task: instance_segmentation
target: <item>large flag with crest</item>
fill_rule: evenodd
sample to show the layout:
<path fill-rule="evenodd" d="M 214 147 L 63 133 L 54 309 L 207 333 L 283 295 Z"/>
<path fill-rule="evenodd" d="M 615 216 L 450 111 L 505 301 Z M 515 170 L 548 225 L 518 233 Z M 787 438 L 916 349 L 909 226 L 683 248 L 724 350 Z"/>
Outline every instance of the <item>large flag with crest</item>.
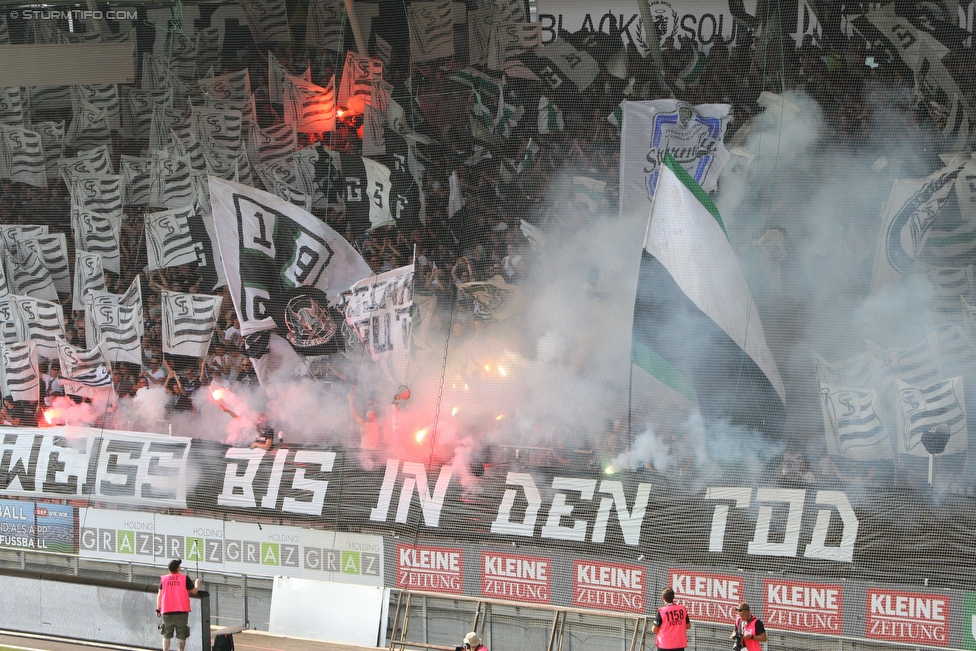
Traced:
<path fill-rule="evenodd" d="M 280 361 L 285 375 L 301 372 L 302 361 L 295 353 L 307 356 L 334 352 L 342 346 L 339 326 L 343 317 L 336 308 L 342 293 L 372 272 L 364 260 L 341 235 L 304 210 L 266 192 L 210 177 L 210 190 L 216 234 L 230 292 L 249 351 L 262 382 L 267 381 L 265 358 L 274 350 L 288 357 Z"/>

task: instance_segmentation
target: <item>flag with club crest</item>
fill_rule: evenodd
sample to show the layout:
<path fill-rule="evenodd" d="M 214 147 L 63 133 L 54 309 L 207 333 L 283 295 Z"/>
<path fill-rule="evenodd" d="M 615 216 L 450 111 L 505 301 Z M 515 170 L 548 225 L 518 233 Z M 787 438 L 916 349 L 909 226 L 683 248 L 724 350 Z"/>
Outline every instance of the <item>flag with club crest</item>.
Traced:
<path fill-rule="evenodd" d="M 407 19 L 409 31 L 411 60 L 416 63 L 454 56 L 452 9 L 451 0 L 442 0 L 438 2 L 415 2 L 407 6 Z"/>
<path fill-rule="evenodd" d="M 66 338 L 64 326 L 63 310 L 59 303 L 25 296 L 10 294 L 8 298 L 11 304 L 18 335 L 18 341 L 34 341 L 37 345 L 38 355 L 51 359 L 57 359 L 57 337 Z"/>
<path fill-rule="evenodd" d="M 56 122 L 50 121 L 33 123 L 32 128 L 40 137 L 45 160 L 45 174 L 48 182 L 57 181 L 59 173 L 57 163 L 63 155 L 63 145 L 65 121 Z"/>
<path fill-rule="evenodd" d="M 92 302 L 85 306 L 86 340 L 88 347 L 94 347 L 102 343 L 112 363 L 125 362 L 136 364 L 142 364 L 139 330 L 135 323 L 142 318 L 141 313 L 137 313 L 134 307 Z"/>
<path fill-rule="evenodd" d="M 4 397 L 9 397 L 14 400 L 21 401 L 38 402 L 40 398 L 40 378 L 37 347 L 35 342 L 31 341 L 11 343 L 0 343 L 0 361 L 2 365 L 0 376 L 2 393 Z"/>
<path fill-rule="evenodd" d="M 191 123 L 177 130 L 171 130 L 170 135 L 172 150 L 176 155 L 187 161 L 193 173 L 207 173 L 207 163 L 204 154 L 204 147 L 198 138 L 191 119 Z"/>
<path fill-rule="evenodd" d="M 5 259 L 6 274 L 9 290 L 15 294 L 24 295 L 51 301 L 58 301 L 58 295 L 49 272 L 43 264 L 38 254 L 24 246 L 18 245 L 16 253 L 7 252 Z"/>
<path fill-rule="evenodd" d="M 103 292 L 107 291 L 101 255 L 76 249 L 75 256 L 75 264 L 72 303 L 72 311 L 81 311 L 85 309 L 85 296 L 92 291 Z"/>
<path fill-rule="evenodd" d="M 89 306 L 98 305 L 113 305 L 132 309 L 135 327 L 140 337 L 144 335 L 144 329 L 141 282 L 137 274 L 134 279 L 123 295 L 106 292 L 91 291 L 85 296 L 87 310 Z"/>
<path fill-rule="evenodd" d="M 16 254 L 18 250 L 18 243 L 23 240 L 28 239 L 42 235 L 47 235 L 50 228 L 46 225 L 33 224 L 27 225 L 6 225 L 0 224 L 0 243 L 9 253 Z"/>
<path fill-rule="evenodd" d="M 73 116 L 65 137 L 65 144 L 74 148 L 94 147 L 111 141 L 111 130 L 108 122 L 106 110 L 97 108 L 88 102 L 81 100 L 74 107 Z"/>
<path fill-rule="evenodd" d="M 21 89 L 17 87 L 8 87 L 6 88 L 0 88 L 0 126 L 5 126 L 23 128 L 24 124 L 23 105 Z"/>
<path fill-rule="evenodd" d="M 68 185 L 72 207 L 101 215 L 116 220 L 121 220 L 123 211 L 122 192 L 122 179 L 120 175 L 107 174 L 95 176 L 78 178 Z"/>
<path fill-rule="evenodd" d="M 96 369 L 101 365 L 111 370 L 112 365 L 110 355 L 103 341 L 88 349 L 77 348 L 62 338 L 58 338 L 57 342 L 58 348 L 58 355 L 61 375 L 68 377 L 73 377 L 82 372 Z"/>
<path fill-rule="evenodd" d="M 219 67 L 225 32 L 223 23 L 196 32 L 196 71 L 198 76 L 202 76 L 210 67 Z"/>
<path fill-rule="evenodd" d="M 259 45 L 278 43 L 286 44 L 290 42 L 290 37 L 286 5 L 285 0 L 241 0 L 240 5 L 255 43 Z"/>
<path fill-rule="evenodd" d="M 255 125 L 248 133 L 248 140 L 247 153 L 249 159 L 254 165 L 287 158 L 297 150 L 297 133 L 293 124 L 281 123 L 262 130 Z"/>
<path fill-rule="evenodd" d="M 78 371 L 77 375 L 70 377 L 65 375 L 61 377 L 61 384 L 67 395 L 90 399 L 100 409 L 113 409 L 116 402 L 116 396 L 110 370 L 105 365 L 101 365 L 96 368 Z"/>
<path fill-rule="evenodd" d="M 537 49 L 541 44 L 541 23 L 494 21 L 491 26 L 486 58 L 486 64 L 489 69 L 504 72 L 508 78 L 515 77 L 535 81 L 540 80 L 523 62 L 520 57 L 528 51 Z"/>
<path fill-rule="evenodd" d="M 145 229 L 148 257 L 148 270 L 154 270 L 196 262 L 197 258 L 187 219 L 193 212 L 193 208 L 183 208 L 148 214 L 145 217 Z"/>
<path fill-rule="evenodd" d="M 343 313 L 347 324 L 355 331 L 373 360 L 394 383 L 403 383 L 406 379 L 411 347 L 411 329 L 414 281 L 414 264 L 366 278 L 352 286 L 344 295 Z"/>
<path fill-rule="evenodd" d="M 0 343 L 13 343 L 20 340 L 19 328 L 17 323 L 13 305 L 9 293 L 0 296 Z M 0 264 L 0 275 L 4 275 L 2 270 L 4 265 Z"/>
<path fill-rule="evenodd" d="M 520 0 L 478 0 L 478 5 L 479 9 L 486 9 L 491 12 L 495 20 L 502 22 L 512 22 L 523 23 L 528 21 L 524 3 Z"/>
<path fill-rule="evenodd" d="M 191 123 L 195 135 L 202 147 L 202 151 L 208 173 L 221 178 L 227 178 L 234 173 L 237 161 L 242 151 L 241 140 L 242 117 L 240 111 L 221 110 L 193 107 Z"/>
<path fill-rule="evenodd" d="M 288 75 L 284 93 L 284 102 L 285 122 L 295 126 L 298 133 L 319 133 L 334 131 L 336 114 L 335 91 L 335 76 L 332 77 L 327 87 L 321 87 L 294 76 Z"/>
<path fill-rule="evenodd" d="M 342 318 L 335 308 L 342 293 L 359 280 L 372 274 L 367 264 L 344 238 L 311 214 L 268 193 L 210 177 L 210 187 L 217 237 L 230 292 L 252 358 L 257 358 L 255 366 L 263 382 L 268 379 L 269 362 L 280 362 L 281 372 L 289 376 L 304 363 L 298 355 L 320 355 L 342 348 L 339 326 Z"/>
<path fill-rule="evenodd" d="M 145 205 L 149 203 L 151 192 L 151 177 L 153 169 L 153 159 L 149 158 L 121 155 L 119 167 L 122 180 L 123 203 L 128 206 L 137 205 Z"/>
<path fill-rule="evenodd" d="M 168 60 L 167 64 L 171 73 L 184 81 L 193 82 L 196 78 L 197 59 L 196 44 L 196 38 L 179 32 L 169 32 L 168 37 L 168 42 L 165 47 Z"/>
<path fill-rule="evenodd" d="M 502 321 L 512 318 L 521 312 L 525 305 L 525 294 L 524 289 L 516 285 L 509 285 L 501 275 L 494 275 L 486 281 L 475 281 L 459 284 L 458 288 L 472 298 L 476 303 L 478 313 L 491 316 Z"/>
<path fill-rule="evenodd" d="M 257 122 L 256 103 L 253 95 L 240 99 L 236 98 L 220 99 L 216 99 L 208 97 L 204 98 L 206 107 L 213 110 L 222 111 L 236 111 L 241 113 L 243 119 L 252 122 Z"/>
<path fill-rule="evenodd" d="M 856 460 L 891 459 L 893 455 L 892 441 L 884 421 L 885 408 L 884 403 L 874 385 L 872 370 L 867 355 L 862 354 L 831 364 L 814 353 L 814 367 L 819 387 L 828 454 L 839 455 Z"/>
<path fill-rule="evenodd" d="M 484 8 L 467 12 L 467 18 L 469 54 L 469 64 L 480 66 L 485 65 L 488 55 L 492 35 L 493 11 L 489 8 Z"/>
<path fill-rule="evenodd" d="M 85 177 L 115 174 L 107 146 L 105 145 L 79 151 L 74 158 L 59 158 L 58 163 L 59 172 L 69 189 L 74 181 L 81 177 Z"/>
<path fill-rule="evenodd" d="M 867 355 L 870 362 L 876 379 L 881 388 L 883 398 L 895 409 L 897 401 L 897 382 L 901 381 L 914 386 L 926 386 L 940 379 L 940 369 L 938 363 L 938 343 L 933 333 L 914 346 L 903 348 L 886 348 L 870 340 L 866 340 Z"/>
<path fill-rule="evenodd" d="M 63 232 L 54 234 L 40 234 L 31 238 L 20 240 L 19 245 L 36 254 L 49 273 L 56 289 L 59 294 L 69 294 L 72 290 L 67 251 L 66 236 Z"/>
<path fill-rule="evenodd" d="M 127 138 L 144 140 L 149 137 L 154 105 L 162 105 L 165 97 L 165 91 L 152 91 L 123 86 L 121 90 L 120 107 L 122 131 Z"/>
<path fill-rule="evenodd" d="M 360 56 L 349 50 L 346 54 L 342 75 L 338 90 L 338 105 L 360 113 L 371 96 L 373 79 L 382 78 L 383 70 L 382 63 L 375 59 L 364 56 Z"/>
<path fill-rule="evenodd" d="M 150 183 L 150 205 L 156 207 L 164 207 L 174 209 L 191 205 L 195 197 L 195 190 L 189 162 L 182 157 L 170 152 L 158 150 L 152 152 L 151 158 L 153 162 Z"/>
<path fill-rule="evenodd" d="M 97 110 L 105 109 L 107 122 L 110 130 L 117 130 L 121 128 L 120 106 L 117 88 L 115 84 L 104 84 L 100 85 L 76 85 L 71 87 L 73 109 L 76 114 L 82 102 L 86 102 Z"/>
<path fill-rule="evenodd" d="M 121 219 L 88 211 L 73 205 L 71 211 L 71 223 L 74 236 L 75 248 L 97 254 L 101 256 L 103 267 L 115 273 L 120 273 L 120 241 Z"/>
<path fill-rule="evenodd" d="M 268 87 L 269 101 L 279 104 L 283 102 L 283 94 L 288 72 L 280 63 L 274 53 L 269 51 L 268 54 Z"/>
<path fill-rule="evenodd" d="M 164 53 L 157 54 L 148 52 L 143 54 L 142 64 L 142 78 L 141 87 L 143 91 L 162 91 L 166 89 L 171 77 L 168 66 L 168 56 Z"/>
<path fill-rule="evenodd" d="M 312 195 L 307 193 L 288 182 L 282 179 L 280 175 L 275 173 L 270 183 L 270 191 L 276 196 L 294 205 L 302 208 L 307 211 L 311 211 L 312 207 L 313 199 Z"/>
<path fill-rule="evenodd" d="M 172 132 L 181 130 L 187 123 L 186 117 L 183 110 L 177 108 L 165 107 L 161 105 L 154 105 L 152 109 L 152 117 L 149 132 L 149 147 L 150 151 L 166 149 Z"/>
<path fill-rule="evenodd" d="M 46 159 L 40 134 L 29 130 L 11 127 L 0 127 L 0 167 L 5 168 L 6 174 L 0 173 L 0 177 L 42 188 L 47 188 Z"/>
<path fill-rule="evenodd" d="M 305 41 L 307 45 L 337 52 L 342 51 L 342 41 L 343 23 L 345 19 L 345 6 L 341 0 L 310 0 L 306 17 L 306 24 Z"/>
<path fill-rule="evenodd" d="M 222 298 L 218 296 L 197 295 L 166 291 L 161 294 L 162 347 L 164 353 L 202 358 L 207 355 L 219 315 Z"/>
<path fill-rule="evenodd" d="M 198 80 L 199 85 L 205 97 L 216 99 L 246 99 L 252 95 L 249 72 L 246 68 L 239 71 L 219 76 L 207 77 Z"/>
<path fill-rule="evenodd" d="M 31 109 L 56 110 L 71 108 L 71 103 L 70 86 L 32 86 L 28 88 L 28 97 Z M 54 22 L 52 21 L 37 21 L 38 23 L 43 22 Z M 0 98 L 2 98 L 2 91 L 0 91 Z"/>
<path fill-rule="evenodd" d="M 898 423 L 899 453 L 917 456 L 929 456 L 922 442 L 924 433 L 931 431 L 944 432 L 949 438 L 943 453 L 950 454 L 968 450 L 967 418 L 962 376 L 920 385 L 910 384 L 897 379 L 896 384 L 897 398 L 895 402 Z"/>

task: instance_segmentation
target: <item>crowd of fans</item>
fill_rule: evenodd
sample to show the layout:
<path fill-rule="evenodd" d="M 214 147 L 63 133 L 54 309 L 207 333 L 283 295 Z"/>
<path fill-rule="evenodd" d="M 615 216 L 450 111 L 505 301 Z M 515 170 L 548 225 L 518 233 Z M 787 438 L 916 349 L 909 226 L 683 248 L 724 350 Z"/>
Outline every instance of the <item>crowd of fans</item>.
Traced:
<path fill-rule="evenodd" d="M 898 125 L 920 133 L 940 127 L 944 116 L 915 101 L 912 73 L 899 61 L 871 60 L 865 43 L 857 37 L 841 43 L 819 43 L 810 35 L 760 45 L 742 28 L 735 42 L 724 42 L 719 35 L 706 45 L 669 37 L 661 45 L 661 71 L 631 43 L 625 48 L 634 84 L 624 84 L 604 71 L 575 102 L 561 104 L 565 128 L 542 135 L 532 113 L 525 115 L 508 138 L 490 143 L 493 161 L 471 165 L 461 164 L 480 143 L 472 136 L 469 119 L 473 100 L 470 88 L 449 78 L 466 64 L 450 59 L 416 65 L 395 58 L 383 73 L 399 103 L 417 116 L 415 129 L 435 142 L 420 147 L 425 170 L 418 180 L 426 203 L 423 217 L 357 234 L 340 205 L 315 214 L 348 239 L 376 273 L 416 261 L 415 292 L 435 297 L 440 325 L 455 324 L 457 336 L 469 336 L 486 317 L 458 284 L 500 276 L 513 285 L 528 279 L 535 256 L 519 225 L 522 219 L 556 238 L 594 219 L 593 205 L 577 201 L 567 178 L 578 172 L 607 182 L 605 195 L 595 213 L 615 214 L 618 195 L 620 132 L 608 118 L 623 99 L 676 98 L 693 104 L 728 103 L 733 107 L 727 141 L 761 109 L 757 101 L 761 92 L 803 91 L 821 106 L 829 130 L 827 146 L 861 151 L 885 150 L 874 124 L 885 122 L 887 112 L 898 109 L 910 121 Z M 144 208 L 126 207 L 120 235 L 121 274 L 106 272 L 107 290 L 122 294 L 138 274 L 142 279 L 144 314 L 143 365 L 119 363 L 111 371 L 118 396 L 131 396 L 142 387 L 161 386 L 171 393 L 173 410 L 193 410 L 192 394 L 213 379 L 253 385 L 257 382 L 226 287 L 213 290 L 224 297 L 210 353 L 202 360 L 164 355 L 161 345 L 160 290 L 210 294 L 195 264 L 148 272 L 143 227 Z M 69 256 L 73 255 L 68 191 L 60 180 L 45 189 L 0 180 L 0 224 L 43 224 L 68 235 Z M 222 73 L 248 68 L 261 128 L 281 121 L 282 107 L 268 101 L 268 49 L 252 47 L 235 53 L 233 43 L 225 43 Z M 312 82 L 325 86 L 333 75 L 341 76 L 343 57 L 297 46 L 271 48 L 284 66 L 297 75 L 311 62 Z M 6 399 L 0 417 L 6 425 L 34 425 L 60 389 L 57 361 L 42 359 L 43 387 L 39 404 L 18 404 Z M 362 114 L 339 118 L 335 132 L 314 136 L 300 135 L 299 148 L 320 140 L 332 150 L 360 156 L 362 149 Z M 625 419 L 611 420 L 587 458 L 603 465 L 630 446 L 633 435 Z M 945 62 L 968 99 L 976 103 L 976 63 L 972 50 L 959 46 L 946 55 Z M 796 456 L 781 471 L 785 482 L 844 478 L 837 469 Z M 530 139 L 541 148 L 538 154 L 504 191 L 498 188 L 498 162 L 519 157 Z M 61 296 L 68 342 L 86 349 L 84 313 L 71 310 L 70 296 Z M 138 156 L 147 144 L 116 132 L 111 147 L 116 168 L 121 154 Z M 449 215 L 450 174 L 457 171 L 466 210 Z M 706 63 L 696 82 L 687 84 L 680 76 L 693 56 L 702 56 Z M 571 452 L 546 452 L 552 463 L 573 463 Z M 540 92 L 531 93 L 533 82 L 520 82 L 527 107 Z M 70 110 L 34 117 L 70 121 Z M 900 98 L 901 106 L 871 100 L 881 96 Z M 682 473 L 692 464 L 690 458 L 677 460 Z M 337 362 L 334 372 L 342 381 L 348 380 Z"/>

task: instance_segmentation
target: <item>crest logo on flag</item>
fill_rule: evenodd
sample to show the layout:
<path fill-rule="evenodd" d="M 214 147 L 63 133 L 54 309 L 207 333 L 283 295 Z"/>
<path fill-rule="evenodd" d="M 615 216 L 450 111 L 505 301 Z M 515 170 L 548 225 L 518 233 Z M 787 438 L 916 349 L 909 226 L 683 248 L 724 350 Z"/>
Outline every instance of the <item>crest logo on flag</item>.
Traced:
<path fill-rule="evenodd" d="M 677 29 L 678 21 L 678 15 L 670 3 L 662 0 L 648 2 L 649 13 L 652 18 L 655 29 L 661 41 L 674 35 Z"/>
<path fill-rule="evenodd" d="M 288 301 L 284 314 L 284 319 L 287 330 L 287 339 L 294 347 L 304 349 L 323 345 L 332 340 L 339 328 L 329 313 L 324 293 L 318 292 L 321 296 L 318 301 L 307 291 L 293 297 Z"/>
<path fill-rule="evenodd" d="M 699 184 L 703 183 L 705 177 L 715 160 L 715 153 L 720 147 L 724 121 L 719 117 L 708 117 L 701 114 L 692 106 L 680 101 L 674 111 L 658 112 L 653 119 L 652 134 L 645 160 L 645 185 L 649 199 L 653 197 L 654 191 L 665 155 L 670 154 Z"/>

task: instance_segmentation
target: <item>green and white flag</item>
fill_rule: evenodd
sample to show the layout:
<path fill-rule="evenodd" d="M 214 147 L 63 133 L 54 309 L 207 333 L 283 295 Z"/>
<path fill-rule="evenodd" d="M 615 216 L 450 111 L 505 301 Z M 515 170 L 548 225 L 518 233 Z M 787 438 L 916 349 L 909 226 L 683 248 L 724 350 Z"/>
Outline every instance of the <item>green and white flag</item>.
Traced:
<path fill-rule="evenodd" d="M 770 433 L 783 426 L 785 387 L 765 337 L 764 330 L 745 275 L 729 241 L 720 214 L 707 194 L 672 156 L 666 155 L 661 168 L 644 243 L 634 314 L 632 360 L 666 385 L 699 404 L 702 415 Z"/>
<path fill-rule="evenodd" d="M 589 211 L 595 213 L 599 211 L 601 205 L 606 199 L 606 182 L 604 181 L 585 176 L 574 176 L 573 179 L 575 202 L 585 204 Z"/>
<path fill-rule="evenodd" d="M 559 131 L 563 131 L 565 127 L 563 114 L 556 104 L 543 95 L 540 99 L 538 107 L 538 129 L 539 133 L 544 135 Z"/>

